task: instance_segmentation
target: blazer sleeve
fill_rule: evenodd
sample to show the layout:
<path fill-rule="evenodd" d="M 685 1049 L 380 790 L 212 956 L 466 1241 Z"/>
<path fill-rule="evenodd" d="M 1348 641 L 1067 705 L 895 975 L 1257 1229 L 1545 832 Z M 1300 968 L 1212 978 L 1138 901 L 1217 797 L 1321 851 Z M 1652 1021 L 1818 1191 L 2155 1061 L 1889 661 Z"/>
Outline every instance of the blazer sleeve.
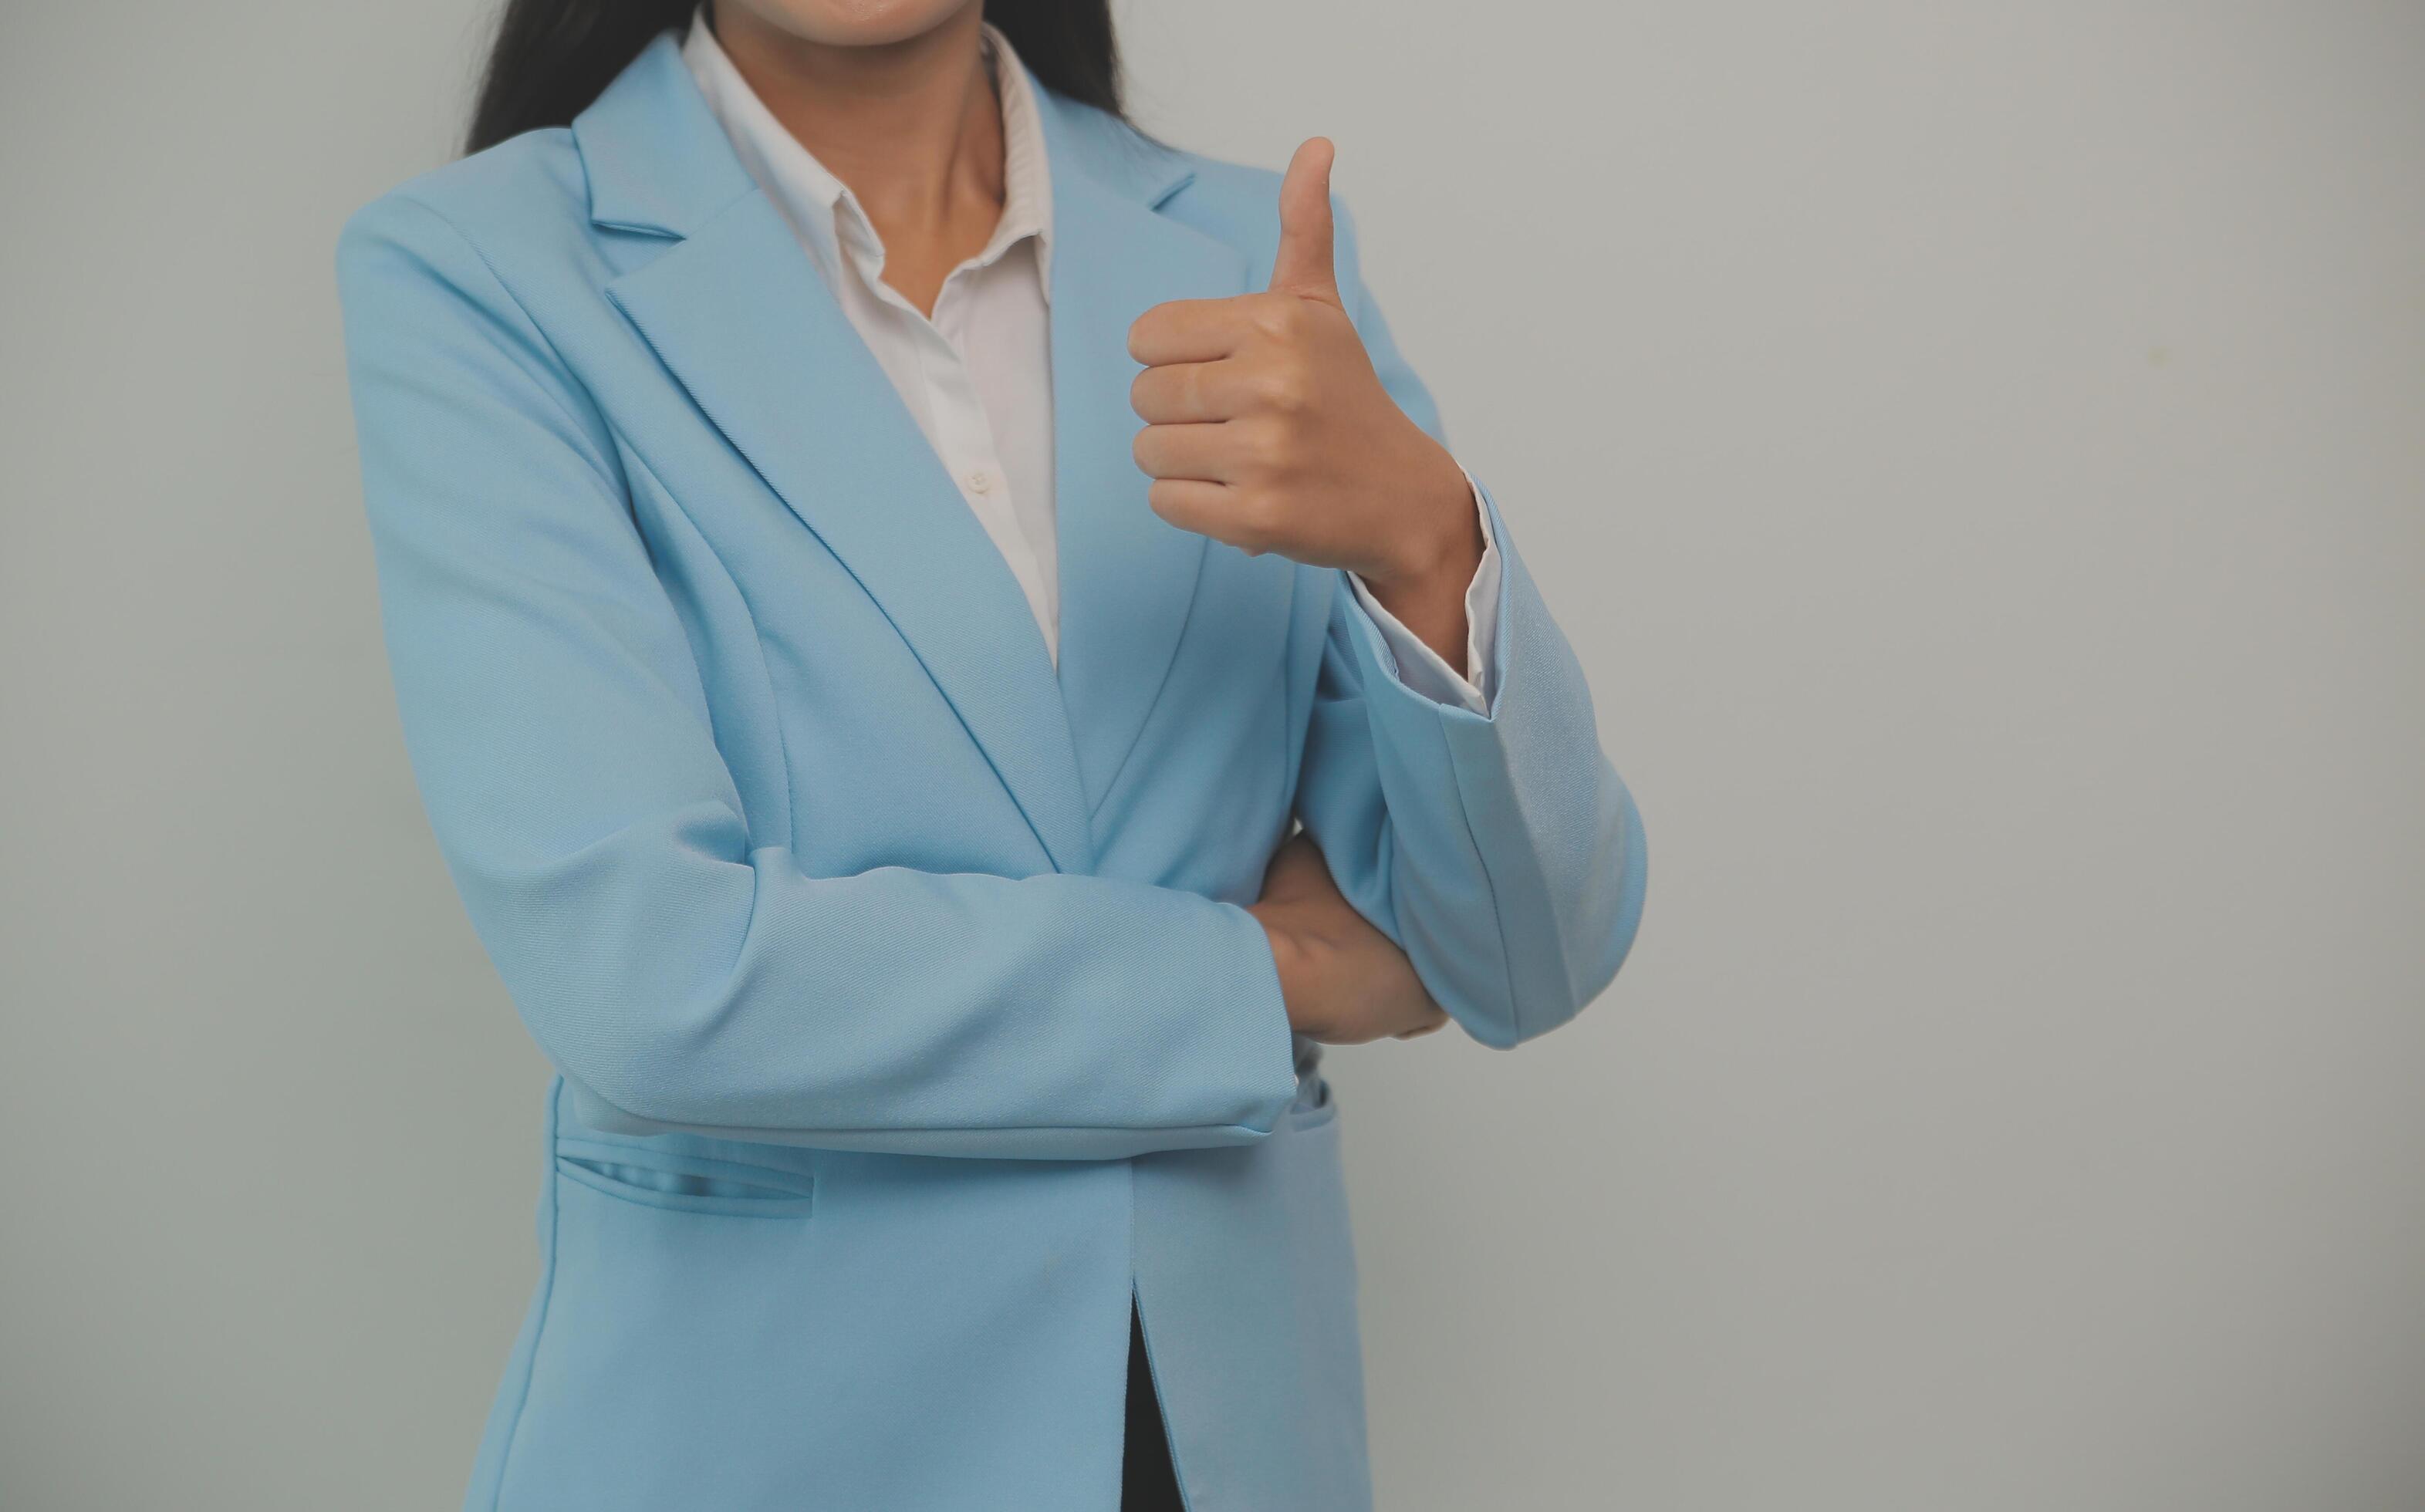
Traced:
<path fill-rule="evenodd" d="M 1550 616 L 1487 489 L 1479 491 L 1502 564 L 1488 707 L 1479 714 L 1409 688 L 1381 632 L 1339 572 L 1297 793 L 1297 811 L 1348 899 L 1403 947 L 1436 1001 L 1478 1041 L 1507 1049 L 1567 1021 L 1608 986 L 1631 946 L 1643 909 L 1646 880 L 1643 827 L 1630 793 L 1601 749 L 1590 691 L 1574 652 Z M 1433 399 L 1400 354 L 1358 275 L 1352 224 L 1338 206 L 1339 260 L 1350 314 L 1387 389 L 1425 431 L 1446 442 Z"/>
<path fill-rule="evenodd" d="M 1251 1141 L 1269 1132 L 1296 1091 L 1289 1028 L 1266 936 L 1243 909 L 1193 893 L 1086 876 L 939 875 L 889 866 L 844 877 L 809 875 L 781 836 L 753 833 L 717 745 L 702 681 L 676 609 L 652 570 L 604 420 L 534 322 L 452 222 L 400 190 L 350 219 L 336 251 L 349 371 L 385 635 L 410 756 L 441 849 L 475 928 L 532 1034 L 570 1084 L 585 1119 L 644 1132 L 672 1129 L 845 1149 L 967 1156 L 1089 1158 Z"/>

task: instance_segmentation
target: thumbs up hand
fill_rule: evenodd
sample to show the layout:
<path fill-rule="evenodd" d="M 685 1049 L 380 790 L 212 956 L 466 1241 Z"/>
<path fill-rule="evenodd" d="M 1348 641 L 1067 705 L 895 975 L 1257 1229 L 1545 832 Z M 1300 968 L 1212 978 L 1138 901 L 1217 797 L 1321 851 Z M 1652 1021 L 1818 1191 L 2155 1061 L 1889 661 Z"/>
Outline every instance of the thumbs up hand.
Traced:
<path fill-rule="evenodd" d="M 1134 442 L 1134 458 L 1150 478 L 1149 506 L 1167 522 L 1256 554 L 1274 552 L 1300 562 L 1353 570 L 1389 611 L 1454 666 L 1464 662 L 1464 592 L 1482 555 L 1483 539 L 1469 486 L 1448 452 L 1410 420 L 1385 390 L 1345 311 L 1333 266 L 1333 221 L 1328 185 L 1334 148 L 1317 137 L 1297 149 L 1279 191 L 1280 240 L 1268 290 L 1231 298 L 1165 302 L 1148 311 L 1130 328 L 1128 351 L 1146 367 L 1132 384 L 1132 404 L 1146 425 Z"/>

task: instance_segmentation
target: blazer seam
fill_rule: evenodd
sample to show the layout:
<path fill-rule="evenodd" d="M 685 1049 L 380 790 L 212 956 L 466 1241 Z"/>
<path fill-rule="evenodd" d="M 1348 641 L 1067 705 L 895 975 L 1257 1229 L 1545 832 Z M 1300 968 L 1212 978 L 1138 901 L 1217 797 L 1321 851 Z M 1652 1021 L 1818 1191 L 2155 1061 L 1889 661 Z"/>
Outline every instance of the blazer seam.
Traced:
<path fill-rule="evenodd" d="M 1491 916 L 1499 942 L 1500 973 L 1506 995 L 1512 1040 L 1520 1041 L 1524 1037 L 1524 1015 L 1514 974 L 1513 955 L 1508 941 L 1506 918 L 1498 879 L 1494 877 L 1488 854 L 1476 835 L 1467 791 L 1465 774 L 1438 705 L 1428 700 L 1422 700 L 1430 705 L 1433 726 L 1449 766 L 1459 815 L 1489 898 Z M 1399 691 L 1407 697 L 1422 697 L 1400 683 Z"/>
<path fill-rule="evenodd" d="M 618 436 L 622 450 L 683 517 L 710 557 L 715 560 L 750 619 L 751 638 L 766 690 L 779 759 L 782 763 L 783 842 L 787 848 L 795 848 L 797 842 L 795 816 L 791 797 L 795 774 L 780 715 L 782 700 L 775 685 L 763 631 L 763 622 L 754 603 L 728 560 L 631 438 Z M 711 735 L 715 729 L 714 700 L 709 700 Z M 753 836 L 752 850 L 759 848 Z"/>
<path fill-rule="evenodd" d="M 1367 725 L 1376 746 L 1389 741 L 1377 703 L 1382 697 L 1412 699 L 1427 712 L 1430 729 L 1448 767 L 1459 822 L 1489 898 L 1490 914 L 1499 943 L 1499 969 L 1507 1005 L 1510 1028 L 1516 1040 L 1523 1038 L 1523 1015 L 1516 986 L 1504 909 L 1487 853 L 1476 835 L 1463 768 L 1449 731 L 1445 706 L 1411 688 L 1394 672 L 1387 645 L 1381 641 L 1377 627 L 1355 602 L 1343 570 L 1336 575 L 1336 592 L 1347 602 L 1351 615 L 1365 621 L 1350 627 L 1350 639 L 1362 650 L 1358 661 L 1359 677 L 1377 675 L 1388 687 L 1362 689 Z M 1385 791 L 1383 822 L 1394 830 L 1399 826 Z M 1395 896 L 1398 867 L 1391 865 L 1390 893 Z M 1402 941 L 1410 934 L 1402 920 L 1398 930 Z"/>
<path fill-rule="evenodd" d="M 490 1500 L 490 1512 L 497 1512 L 524 1420 L 552 1308 L 557 1270 L 561 1207 L 556 1188 L 558 1178 L 554 1147 L 560 1116 L 558 1106 L 562 1094 L 560 1083 L 551 1087 L 544 1131 L 547 1144 L 544 1182 L 548 1223 L 546 1259 L 536 1322 L 510 1426 L 503 1452 L 499 1456 Z"/>
<path fill-rule="evenodd" d="M 1195 574 L 1191 579 L 1189 607 L 1169 659 L 1163 668 L 1161 677 L 1141 718 L 1102 789 L 1102 796 L 1088 807 L 1088 817 L 1092 818 L 1109 799 L 1139 746 L 1143 744 L 1143 736 L 1169 684 L 1196 619 L 1196 605 L 1201 599 L 1206 564 L 1211 555 L 1207 548 L 1198 553 Z"/>

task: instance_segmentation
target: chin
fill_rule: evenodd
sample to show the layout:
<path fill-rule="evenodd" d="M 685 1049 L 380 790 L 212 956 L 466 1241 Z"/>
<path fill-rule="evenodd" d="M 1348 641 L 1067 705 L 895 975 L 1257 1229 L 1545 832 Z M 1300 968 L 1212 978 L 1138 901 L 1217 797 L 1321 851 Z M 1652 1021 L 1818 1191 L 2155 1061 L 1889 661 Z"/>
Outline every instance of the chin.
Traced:
<path fill-rule="evenodd" d="M 747 10 L 768 25 L 809 41 L 830 46 L 878 46 L 904 41 L 930 31 L 979 0 L 718 0 L 719 5 Z"/>

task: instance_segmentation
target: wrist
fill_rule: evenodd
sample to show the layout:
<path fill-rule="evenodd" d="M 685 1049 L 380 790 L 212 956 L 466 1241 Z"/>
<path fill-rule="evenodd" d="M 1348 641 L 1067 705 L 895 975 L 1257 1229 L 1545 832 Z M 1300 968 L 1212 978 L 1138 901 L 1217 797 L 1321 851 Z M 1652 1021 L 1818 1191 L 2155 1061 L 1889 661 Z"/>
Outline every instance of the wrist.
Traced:
<path fill-rule="evenodd" d="M 1397 558 L 1377 576 L 1366 571 L 1362 580 L 1373 598 L 1400 625 L 1453 668 L 1467 663 L 1469 629 L 1465 601 L 1486 547 L 1478 504 L 1463 470 L 1426 435 L 1445 479 L 1421 491 L 1422 507 L 1407 510 L 1405 524 L 1390 533 Z"/>
<path fill-rule="evenodd" d="M 1309 1008 L 1315 994 L 1310 990 L 1311 947 L 1304 935 L 1287 923 L 1286 911 L 1281 906 L 1260 902 L 1245 909 L 1263 928 L 1291 1028 L 1297 1033 L 1315 1034 L 1316 1026 L 1309 1021 Z"/>
<path fill-rule="evenodd" d="M 1464 591 L 1479 566 L 1486 542 L 1469 480 L 1447 451 L 1426 435 L 1420 437 L 1429 454 L 1421 482 L 1406 491 L 1398 519 L 1385 539 L 1379 561 L 1362 574 L 1368 587 L 1387 603 L 1397 598 L 1416 602 L 1450 595 L 1461 604 Z"/>

